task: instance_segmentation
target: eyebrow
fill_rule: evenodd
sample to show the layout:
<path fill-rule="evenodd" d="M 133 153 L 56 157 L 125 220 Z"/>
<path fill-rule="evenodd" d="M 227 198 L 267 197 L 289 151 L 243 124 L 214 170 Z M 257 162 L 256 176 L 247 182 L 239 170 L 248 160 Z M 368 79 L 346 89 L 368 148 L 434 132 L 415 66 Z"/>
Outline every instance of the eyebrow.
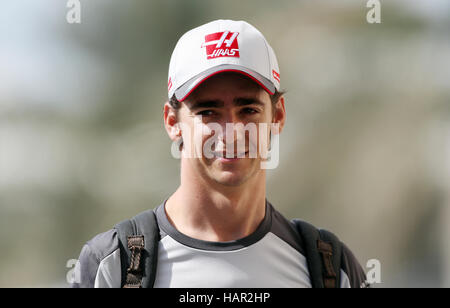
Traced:
<path fill-rule="evenodd" d="M 191 110 L 195 110 L 205 108 L 216 108 L 223 107 L 225 103 L 221 100 L 200 100 L 193 103 L 192 103 L 190 108 Z M 249 105 L 258 105 L 262 107 L 264 106 L 264 103 L 259 100 L 260 99 L 254 98 L 238 97 L 233 100 L 234 107 L 235 106 L 240 106 L 238 107 Z"/>
<path fill-rule="evenodd" d="M 190 107 L 191 110 L 195 110 L 205 108 L 215 108 L 222 107 L 224 106 L 224 102 L 220 100 L 201 100 L 199 101 L 193 102 Z"/>
<path fill-rule="evenodd" d="M 234 99 L 234 105 L 237 106 L 256 105 L 258 105 L 262 107 L 264 106 L 264 103 L 259 100 L 260 99 L 254 98 L 249 98 L 239 97 Z"/>

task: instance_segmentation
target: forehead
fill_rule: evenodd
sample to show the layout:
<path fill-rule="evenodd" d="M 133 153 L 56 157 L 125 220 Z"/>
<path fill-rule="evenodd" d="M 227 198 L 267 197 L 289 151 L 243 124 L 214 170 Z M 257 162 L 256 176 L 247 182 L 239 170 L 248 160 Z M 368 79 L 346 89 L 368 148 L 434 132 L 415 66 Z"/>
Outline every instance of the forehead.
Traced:
<path fill-rule="evenodd" d="M 213 76 L 204 82 L 196 89 L 190 95 L 187 100 L 191 102 L 199 100 L 210 99 L 214 99 L 227 100 L 227 98 L 234 99 L 236 96 L 264 98 L 264 93 L 270 100 L 269 94 L 250 78 L 241 74 L 233 72 L 225 72 Z"/>

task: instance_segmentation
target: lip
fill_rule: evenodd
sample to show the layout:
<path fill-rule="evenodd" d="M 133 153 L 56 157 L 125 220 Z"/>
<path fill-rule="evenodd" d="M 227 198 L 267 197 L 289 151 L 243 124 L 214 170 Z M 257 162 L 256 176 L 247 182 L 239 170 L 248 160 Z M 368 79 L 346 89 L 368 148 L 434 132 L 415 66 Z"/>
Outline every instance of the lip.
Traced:
<path fill-rule="evenodd" d="M 214 158 L 222 162 L 234 162 L 242 159 L 247 157 L 249 152 L 250 151 L 246 151 L 243 156 L 245 156 L 241 158 L 237 157 L 237 154 L 234 155 L 236 156 L 232 158 L 228 158 L 227 159 L 225 151 L 223 154 L 222 152 L 222 157 L 218 156 L 217 156 Z"/>

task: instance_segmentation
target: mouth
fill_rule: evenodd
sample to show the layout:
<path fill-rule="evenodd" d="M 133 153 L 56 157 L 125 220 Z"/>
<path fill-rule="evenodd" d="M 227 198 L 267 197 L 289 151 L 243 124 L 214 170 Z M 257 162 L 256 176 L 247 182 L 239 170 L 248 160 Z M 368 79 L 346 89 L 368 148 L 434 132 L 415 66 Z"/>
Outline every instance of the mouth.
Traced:
<path fill-rule="evenodd" d="M 230 155 L 230 152 L 227 156 L 227 152 L 213 152 L 214 156 L 214 158 L 222 162 L 232 162 L 237 161 L 241 159 L 247 158 L 248 156 L 249 151 L 245 151 L 247 152 L 234 153 L 234 155 Z"/>

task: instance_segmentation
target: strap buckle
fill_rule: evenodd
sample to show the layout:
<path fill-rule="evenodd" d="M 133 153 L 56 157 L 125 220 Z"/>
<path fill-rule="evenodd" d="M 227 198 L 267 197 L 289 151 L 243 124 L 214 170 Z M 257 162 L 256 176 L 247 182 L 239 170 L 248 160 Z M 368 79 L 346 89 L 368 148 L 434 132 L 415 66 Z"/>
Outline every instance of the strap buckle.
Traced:
<path fill-rule="evenodd" d="M 333 248 L 331 244 L 323 241 L 319 239 L 318 241 L 317 239 L 317 247 L 319 252 L 321 253 L 323 262 L 324 262 L 325 267 L 324 280 L 324 284 L 325 288 L 334 288 L 336 284 L 337 275 L 336 274 L 333 267 L 332 260 L 333 252 Z"/>
<path fill-rule="evenodd" d="M 144 237 L 142 236 L 128 236 L 127 240 L 128 242 L 128 247 L 131 251 L 131 255 L 130 266 L 127 270 L 128 273 L 140 273 L 141 271 L 140 263 L 141 259 L 142 251 L 144 248 Z"/>

